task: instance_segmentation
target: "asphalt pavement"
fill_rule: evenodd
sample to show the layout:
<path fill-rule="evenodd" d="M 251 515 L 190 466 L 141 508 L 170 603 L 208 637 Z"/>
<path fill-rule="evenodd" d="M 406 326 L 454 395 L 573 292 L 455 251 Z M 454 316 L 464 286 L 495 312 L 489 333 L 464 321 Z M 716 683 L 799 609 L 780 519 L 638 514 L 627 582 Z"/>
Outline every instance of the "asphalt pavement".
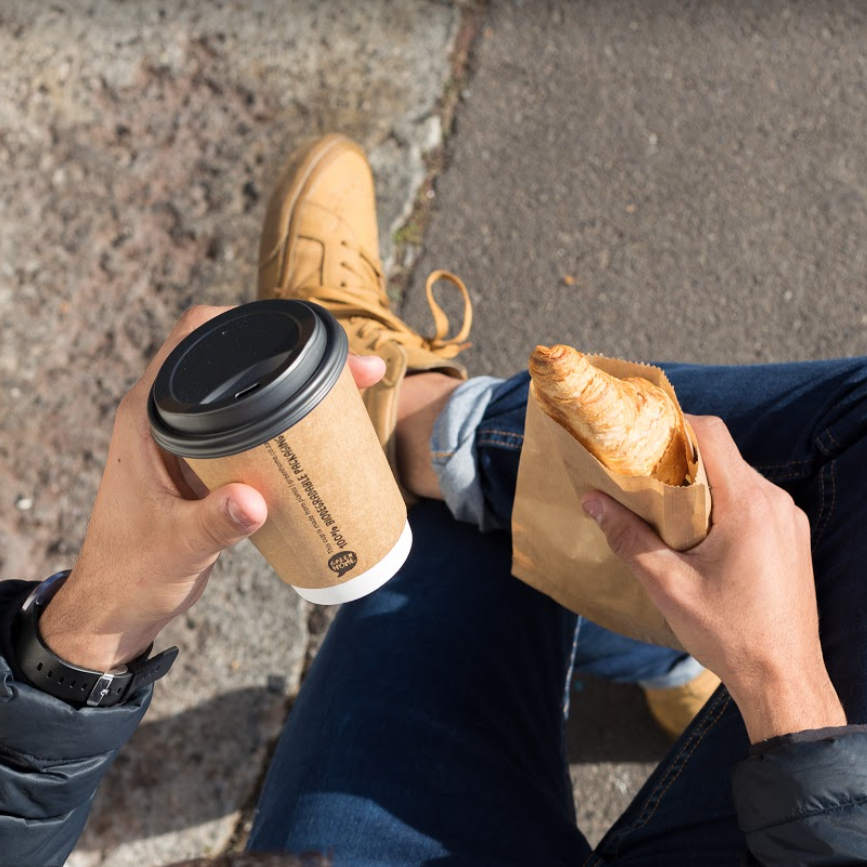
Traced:
<path fill-rule="evenodd" d="M 452 269 L 466 281 L 474 302 L 473 347 L 465 356 L 471 372 L 504 377 L 523 369 L 535 344 L 569 343 L 584 351 L 635 360 L 731 364 L 765 363 L 867 354 L 867 149 L 867 8 L 856 2 L 731 2 L 558 0 L 492 3 L 476 48 L 474 72 L 462 96 L 445 170 L 435 184 L 434 206 L 403 312 L 420 331 L 432 328 L 422 287 L 430 269 Z M 597 683 L 577 694 L 569 732 L 579 823 L 593 842 L 621 812 L 666 749 L 635 687 Z M 459 324 L 460 304 L 447 307 Z"/>

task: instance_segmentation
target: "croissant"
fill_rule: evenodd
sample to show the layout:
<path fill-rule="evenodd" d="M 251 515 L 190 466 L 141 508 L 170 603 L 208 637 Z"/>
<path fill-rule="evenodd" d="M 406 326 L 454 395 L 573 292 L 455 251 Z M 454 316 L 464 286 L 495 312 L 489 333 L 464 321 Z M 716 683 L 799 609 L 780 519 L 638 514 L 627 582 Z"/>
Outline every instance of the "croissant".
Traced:
<path fill-rule="evenodd" d="M 569 346 L 557 345 L 552 347 L 537 346 L 530 358 L 529 367 L 536 399 L 541 408 L 571 434 L 607 468 L 624 475 L 652 476 L 666 484 L 678 486 L 688 481 L 687 442 L 682 413 L 666 392 L 641 377 L 619 379 L 593 366 L 583 354 Z"/>

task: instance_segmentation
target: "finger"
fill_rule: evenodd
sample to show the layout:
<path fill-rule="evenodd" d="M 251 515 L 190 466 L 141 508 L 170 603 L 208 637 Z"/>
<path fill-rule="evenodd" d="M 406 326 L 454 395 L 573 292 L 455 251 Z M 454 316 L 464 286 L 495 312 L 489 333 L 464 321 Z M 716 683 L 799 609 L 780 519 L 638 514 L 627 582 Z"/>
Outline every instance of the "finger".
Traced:
<path fill-rule="evenodd" d="M 267 517 L 267 506 L 261 494 L 251 487 L 238 483 L 233 483 L 214 490 L 201 500 L 193 501 L 184 501 L 178 504 L 179 518 L 176 526 L 182 548 L 192 555 L 189 565 L 193 568 L 204 566 L 223 550 L 248 537 L 263 525 Z"/>
<path fill-rule="evenodd" d="M 711 416 L 688 416 L 697 437 L 712 493 L 715 508 L 726 508 L 737 500 L 740 488 L 745 481 L 752 479 L 751 468 L 743 459 L 727 427 L 721 419 Z"/>
<path fill-rule="evenodd" d="M 348 359 L 348 364 L 356 384 L 359 389 L 367 388 L 379 382 L 385 374 L 386 366 L 384 360 L 377 356 L 363 356 L 350 353 Z"/>
<path fill-rule="evenodd" d="M 627 565 L 651 594 L 652 598 L 663 592 L 667 593 L 671 578 L 680 566 L 679 554 L 667 546 L 647 523 L 613 499 L 599 492 L 595 492 L 582 499 L 582 507 L 597 523 L 604 534 L 613 553 Z"/>

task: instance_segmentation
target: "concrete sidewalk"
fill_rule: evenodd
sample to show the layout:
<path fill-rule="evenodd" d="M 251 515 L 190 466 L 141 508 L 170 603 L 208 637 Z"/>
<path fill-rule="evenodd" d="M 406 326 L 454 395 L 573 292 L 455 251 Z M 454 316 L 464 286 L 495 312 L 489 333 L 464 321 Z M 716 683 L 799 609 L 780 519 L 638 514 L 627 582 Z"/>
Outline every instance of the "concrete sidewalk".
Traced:
<path fill-rule="evenodd" d="M 473 4 L 430 0 L 308 0 L 165 4 L 157 1 L 32 4 L 9 0 L 0 9 L 0 336 L 0 491 L 0 578 L 41 578 L 73 562 L 99 480 L 115 407 L 184 308 L 193 303 L 233 304 L 251 298 L 259 226 L 272 179 L 287 151 L 303 136 L 341 129 L 367 146 L 378 178 L 381 238 L 410 322 L 429 330 L 422 281 L 431 268 L 448 267 L 465 277 L 477 306 L 470 370 L 504 376 L 522 367 L 535 342 L 561 341 L 614 356 L 736 363 L 863 354 L 867 332 L 865 289 L 867 16 L 855 0 L 844 2 L 612 3 L 584 0 L 494 0 L 480 23 Z M 160 684 L 151 714 L 106 779 L 70 867 L 147 867 L 242 845 L 269 751 L 327 622 L 281 584 L 249 544 L 223 559 L 202 602 L 164 636 L 183 650 L 173 675 Z M 623 809 L 666 748 L 634 688 L 584 681 L 576 697 L 569 742 L 582 828 L 594 842 Z M 471 77 L 461 85 L 465 54 L 474 45 Z"/>

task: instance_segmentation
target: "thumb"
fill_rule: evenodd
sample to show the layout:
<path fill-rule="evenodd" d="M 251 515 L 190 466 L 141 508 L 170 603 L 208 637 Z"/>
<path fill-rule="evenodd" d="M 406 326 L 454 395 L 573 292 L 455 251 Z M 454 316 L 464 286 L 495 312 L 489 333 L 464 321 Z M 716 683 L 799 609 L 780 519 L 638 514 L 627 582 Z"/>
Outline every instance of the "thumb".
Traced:
<path fill-rule="evenodd" d="M 627 565 L 654 597 L 675 571 L 675 566 L 679 564 L 679 554 L 667 546 L 647 523 L 615 500 L 599 492 L 593 492 L 582 499 L 582 506 L 589 516 L 595 520 L 606 537 L 610 550 Z"/>
<path fill-rule="evenodd" d="M 379 382 L 386 373 L 386 364 L 383 359 L 375 355 L 363 356 L 350 352 L 347 363 L 358 389 L 365 389 Z"/>
<path fill-rule="evenodd" d="M 263 525 L 267 517 L 267 506 L 261 494 L 251 487 L 238 483 L 232 483 L 216 489 L 200 500 L 184 501 L 177 532 L 184 535 L 183 543 L 196 559 L 204 561 L 215 557 L 223 550 L 248 537 Z"/>

